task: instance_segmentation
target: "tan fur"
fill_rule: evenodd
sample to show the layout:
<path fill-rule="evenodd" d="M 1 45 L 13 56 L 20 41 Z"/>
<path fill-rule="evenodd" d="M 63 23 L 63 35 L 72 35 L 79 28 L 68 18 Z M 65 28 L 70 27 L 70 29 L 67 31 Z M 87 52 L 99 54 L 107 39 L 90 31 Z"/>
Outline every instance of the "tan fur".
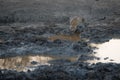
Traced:
<path fill-rule="evenodd" d="M 84 23 L 84 18 L 76 16 L 71 18 L 70 19 L 70 29 L 71 31 L 75 31 L 77 28 L 77 26 Z"/>

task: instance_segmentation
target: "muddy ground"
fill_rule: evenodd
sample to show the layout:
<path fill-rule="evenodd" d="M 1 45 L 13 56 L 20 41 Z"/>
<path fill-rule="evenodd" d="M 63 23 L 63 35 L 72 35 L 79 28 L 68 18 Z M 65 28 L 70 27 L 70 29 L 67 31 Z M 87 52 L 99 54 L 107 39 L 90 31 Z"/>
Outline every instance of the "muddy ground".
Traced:
<path fill-rule="evenodd" d="M 91 46 L 92 43 L 99 44 L 109 41 L 111 39 L 120 39 L 120 19 L 119 0 L 90 0 L 92 1 L 86 0 L 59 0 L 61 1 L 55 0 L 50 0 L 52 1 L 46 0 L 14 0 L 0 0 L 0 63 L 1 61 L 0 68 L 1 68 L 0 73 L 0 80 L 120 80 L 120 64 L 114 63 L 95 63 L 97 64 L 87 62 L 85 61 L 95 59 L 99 60 L 100 58 L 94 56 L 96 47 Z M 84 17 L 86 22 L 85 27 L 78 26 L 76 32 L 71 32 L 69 29 L 69 20 L 71 16 L 80 16 Z M 38 62 L 33 59 L 34 56 L 48 58 L 43 64 L 38 61 Z M 32 64 L 37 66 L 28 65 L 28 63 Z M 27 68 L 31 66 L 33 68 Z"/>

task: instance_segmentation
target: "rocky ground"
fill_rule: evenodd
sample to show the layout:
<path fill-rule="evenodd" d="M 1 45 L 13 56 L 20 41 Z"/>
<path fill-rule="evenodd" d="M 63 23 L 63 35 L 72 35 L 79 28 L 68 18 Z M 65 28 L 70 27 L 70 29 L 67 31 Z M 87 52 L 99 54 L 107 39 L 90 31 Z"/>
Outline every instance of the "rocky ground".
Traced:
<path fill-rule="evenodd" d="M 1 70 L 0 73 L 0 77 L 1 75 L 0 79 L 3 80 L 119 80 L 120 78 L 120 64 L 110 63 L 99 63 L 90 65 L 87 63 L 82 63 L 81 61 L 81 63 L 67 64 L 63 66 L 64 65 L 59 65 L 47 66 L 43 66 L 37 67 L 39 68 L 35 70 L 31 72 L 31 71 L 26 72 L 28 73 L 23 72 L 19 72 L 8 70 Z"/>
<path fill-rule="evenodd" d="M 98 44 L 106 42 L 113 38 L 115 38 L 119 39 L 120 37 L 120 19 L 119 0 L 114 0 L 116 1 L 110 0 L 111 1 L 102 0 L 104 1 L 98 0 L 92 0 L 88 5 L 88 0 L 76 0 L 76 2 L 74 2 L 74 0 L 69 1 L 69 0 L 64 1 L 64 0 L 59 1 L 57 0 L 52 0 L 51 2 L 47 0 L 46 1 L 40 0 L 42 1 L 34 0 L 36 1 L 30 0 L 32 1 L 24 0 L 15 0 L 17 1 L 11 0 L 0 0 L 0 55 L 0 59 L 11 58 L 13 57 L 20 56 L 38 55 L 53 56 L 64 56 L 71 57 L 75 56 L 79 57 L 76 60 L 72 61 L 63 58 L 56 60 L 49 60 L 50 65 L 40 65 L 36 67 L 33 71 L 28 69 L 26 72 L 22 71 L 12 70 L 11 68 L 7 69 L 4 66 L 8 63 L 3 63 L 3 67 L 0 71 L 0 80 L 120 80 L 120 64 L 114 63 L 100 63 L 92 64 L 85 61 L 95 59 L 99 60 L 99 58 L 94 56 L 94 49 L 96 49 L 97 48 L 90 45 L 92 43 Z M 78 26 L 76 32 L 71 32 L 69 29 L 69 22 L 70 16 L 82 16 L 85 18 L 86 22 L 85 27 Z M 37 62 L 33 61 L 32 64 L 37 64 Z M 54 2 L 55 4 L 52 3 Z M 11 64 L 10 62 L 9 65 Z"/>
<path fill-rule="evenodd" d="M 52 64 L 51 65 L 41 66 L 37 67 L 34 71 L 29 70 L 29 68 L 27 72 L 16 72 L 18 71 L 4 69 L 0 70 L 0 79 L 3 80 L 41 80 L 90 80 L 119 80 L 120 78 L 120 68 L 119 70 L 120 64 L 112 63 L 103 63 L 91 64 L 83 61 L 94 59 L 100 59 L 93 56 L 88 55 L 92 54 L 95 47 L 90 46 L 90 43 L 102 43 L 108 41 L 112 38 L 114 38 L 113 34 L 116 35 L 120 35 L 119 28 L 115 29 L 111 28 L 106 28 L 105 30 L 103 26 L 91 27 L 90 25 L 86 26 L 83 30 L 82 28 L 77 30 L 77 33 L 70 33 L 68 27 L 64 28 L 65 27 L 60 27 L 63 25 L 57 25 L 51 26 L 46 25 L 40 26 L 36 24 L 11 24 L 7 25 L 1 26 L 0 37 L 1 37 L 0 48 L 1 53 L 0 54 L 1 59 L 9 57 L 21 56 L 33 54 L 36 55 L 43 55 L 41 54 L 47 55 L 62 56 L 60 55 L 67 56 L 71 56 L 78 55 L 79 59 L 74 62 L 66 61 L 62 60 L 56 60 L 50 61 L 48 62 Z M 81 40 L 77 41 L 65 40 L 60 39 L 50 40 L 49 37 L 56 35 L 60 35 L 58 34 L 70 35 L 75 34 L 79 34 L 78 38 Z M 114 31 L 111 30 L 116 30 Z"/>

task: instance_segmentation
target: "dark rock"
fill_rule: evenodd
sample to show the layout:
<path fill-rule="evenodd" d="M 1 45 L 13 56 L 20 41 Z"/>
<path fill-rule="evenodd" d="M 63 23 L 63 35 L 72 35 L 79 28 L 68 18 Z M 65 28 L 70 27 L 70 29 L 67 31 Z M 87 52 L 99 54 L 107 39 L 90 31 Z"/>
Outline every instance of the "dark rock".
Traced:
<path fill-rule="evenodd" d="M 115 61 L 112 59 L 110 59 L 110 61 Z"/>
<path fill-rule="evenodd" d="M 106 57 L 106 58 L 103 59 L 105 60 L 110 59 L 108 58 L 110 57 Z"/>
<path fill-rule="evenodd" d="M 98 77 L 94 75 L 96 75 L 96 74 L 94 70 L 90 70 L 92 71 L 88 71 L 88 74 L 87 72 L 86 77 L 88 77 L 89 79 L 93 79 Z"/>
<path fill-rule="evenodd" d="M 31 64 L 34 65 L 38 64 L 38 62 L 34 61 L 32 61 Z"/>
<path fill-rule="evenodd" d="M 80 52 L 87 53 L 91 53 L 92 51 L 92 47 L 89 46 L 87 42 L 82 41 L 78 41 L 78 42 L 73 44 L 73 50 Z"/>
<path fill-rule="evenodd" d="M 54 43 L 61 44 L 63 42 L 59 39 L 55 40 L 54 39 Z"/>

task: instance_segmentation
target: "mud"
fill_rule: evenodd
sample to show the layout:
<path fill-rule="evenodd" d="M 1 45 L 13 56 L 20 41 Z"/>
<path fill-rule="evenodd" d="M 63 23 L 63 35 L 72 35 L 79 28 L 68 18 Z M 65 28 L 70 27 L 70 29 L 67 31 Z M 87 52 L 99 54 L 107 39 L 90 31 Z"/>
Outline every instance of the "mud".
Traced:
<path fill-rule="evenodd" d="M 110 54 L 112 55 L 115 51 L 109 53 L 102 53 L 107 55 L 101 56 L 95 56 L 100 54 L 106 50 L 99 53 L 99 51 L 101 48 L 97 46 L 112 41 L 110 40 L 116 39 L 120 39 L 120 19 L 119 0 L 112 0 L 108 1 L 104 0 L 90 0 L 92 1 L 84 0 L 71 0 L 72 1 L 66 0 L 67 1 L 62 0 L 58 1 L 58 0 L 47 1 L 40 0 L 42 1 L 34 0 L 36 1 L 30 0 L 32 1 L 24 0 L 15 0 L 17 1 L 11 0 L 0 0 L 0 57 L 0 80 L 120 80 L 120 69 L 119 59 L 115 60 L 114 61 L 113 57 L 106 56 Z M 70 31 L 69 26 L 70 26 L 69 21 L 71 16 L 81 16 L 85 18 L 85 26 L 78 26 L 75 32 Z M 110 46 L 107 46 L 109 50 Z M 119 51 L 118 52 L 115 54 L 119 54 Z M 100 60 L 103 58 L 103 61 Z M 108 60 L 108 62 L 104 62 Z M 119 42 L 116 43 L 119 44 Z M 116 48 L 117 50 L 120 50 Z"/>
<path fill-rule="evenodd" d="M 36 69 L 37 70 L 31 71 L 29 70 L 27 73 L 23 72 L 18 72 L 11 70 L 13 71 L 9 70 L 1 70 L 0 73 L 1 71 L 0 75 L 1 75 L 0 79 L 3 80 L 15 80 L 15 79 L 19 80 L 23 79 L 22 80 L 49 80 L 47 79 L 52 80 L 78 80 L 76 79 L 85 80 L 92 80 L 90 79 L 95 80 L 119 80 L 120 78 L 119 74 L 120 74 L 119 72 L 120 64 L 110 63 L 99 63 L 91 65 L 90 65 L 87 63 L 76 63 L 72 64 L 69 65 L 69 64 L 63 66 L 63 65 L 46 66 L 41 66 Z"/>
<path fill-rule="evenodd" d="M 98 26 L 99 27 L 91 27 L 87 26 L 81 31 L 77 30 L 77 33 L 73 33 L 69 32 L 69 29 L 61 27 L 53 26 L 55 27 L 48 27 L 47 25 L 41 26 L 40 27 L 35 24 L 18 24 L 20 25 L 24 25 L 24 27 L 16 27 L 16 24 L 11 24 L 7 25 L 5 30 L 1 30 L 0 34 L 1 38 L 0 47 L 0 52 L 1 50 L 0 56 L 1 66 L 0 64 L 1 72 L 1 80 L 3 79 L 5 80 L 12 79 L 12 80 L 16 79 L 29 80 L 27 79 L 34 80 L 40 80 L 38 79 L 47 80 L 47 79 L 54 80 L 69 80 L 67 79 L 75 80 L 79 79 L 86 80 L 97 80 L 95 79 L 102 80 L 108 80 L 112 79 L 119 80 L 119 69 L 120 65 L 116 63 L 101 63 L 93 64 L 94 60 L 98 60 L 98 63 L 101 58 L 94 55 L 94 50 L 98 48 L 95 46 L 90 45 L 93 44 L 100 44 L 106 42 L 115 37 L 119 38 L 119 30 L 118 32 L 116 31 L 120 28 L 117 28 L 115 33 L 113 33 L 108 29 L 104 29 Z M 111 58 L 109 62 L 113 62 Z M 72 38 L 75 37 L 74 39 Z"/>

